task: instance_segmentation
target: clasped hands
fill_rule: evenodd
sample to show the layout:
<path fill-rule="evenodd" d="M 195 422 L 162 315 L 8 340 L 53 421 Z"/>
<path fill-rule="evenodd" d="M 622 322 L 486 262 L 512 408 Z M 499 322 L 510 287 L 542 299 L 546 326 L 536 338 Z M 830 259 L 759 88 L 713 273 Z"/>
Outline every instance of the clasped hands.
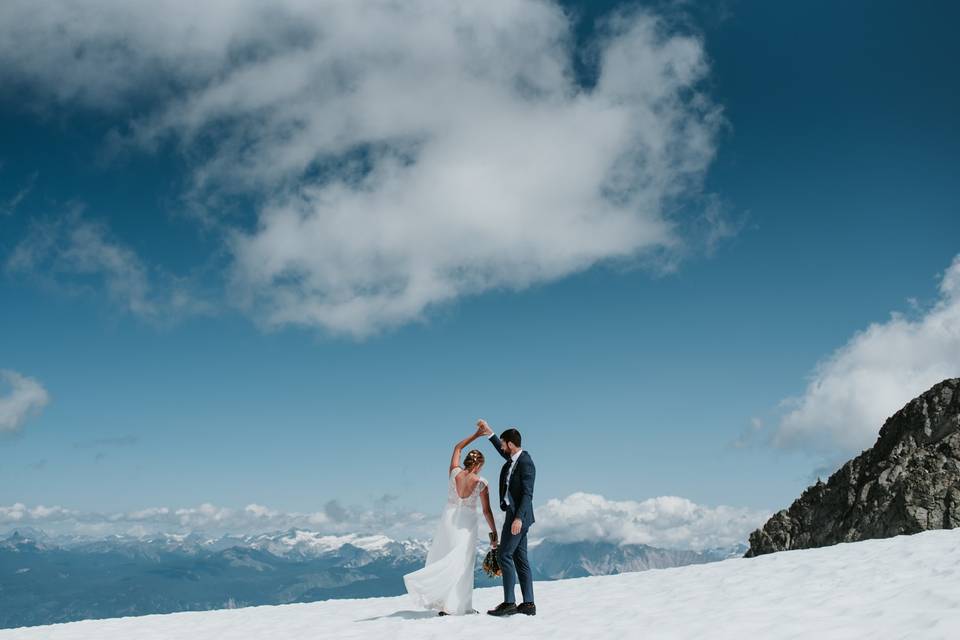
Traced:
<path fill-rule="evenodd" d="M 488 436 L 493 434 L 493 430 L 489 426 L 484 420 L 480 419 L 477 423 L 478 430 L 477 431 L 480 436 Z"/>

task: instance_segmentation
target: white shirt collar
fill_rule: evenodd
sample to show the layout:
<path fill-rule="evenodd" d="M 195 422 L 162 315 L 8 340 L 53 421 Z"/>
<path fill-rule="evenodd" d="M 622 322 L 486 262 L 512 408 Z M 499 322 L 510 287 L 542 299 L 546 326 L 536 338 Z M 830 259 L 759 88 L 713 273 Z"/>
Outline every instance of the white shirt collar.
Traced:
<path fill-rule="evenodd" d="M 511 457 L 511 459 L 514 463 L 516 461 L 523 451 L 522 449 L 518 449 Z"/>

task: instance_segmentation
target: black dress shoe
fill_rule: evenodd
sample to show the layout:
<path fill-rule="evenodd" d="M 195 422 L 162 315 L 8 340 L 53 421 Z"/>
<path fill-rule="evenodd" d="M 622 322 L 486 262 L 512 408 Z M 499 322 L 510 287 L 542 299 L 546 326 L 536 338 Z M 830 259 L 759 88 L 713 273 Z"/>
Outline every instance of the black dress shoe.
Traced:
<path fill-rule="evenodd" d="M 532 602 L 523 602 L 517 606 L 517 612 L 527 615 L 536 615 L 536 605 Z"/>
<path fill-rule="evenodd" d="M 495 616 L 509 616 L 518 613 L 518 609 L 515 603 L 511 603 L 503 602 L 495 608 L 486 612 L 490 615 Z"/>

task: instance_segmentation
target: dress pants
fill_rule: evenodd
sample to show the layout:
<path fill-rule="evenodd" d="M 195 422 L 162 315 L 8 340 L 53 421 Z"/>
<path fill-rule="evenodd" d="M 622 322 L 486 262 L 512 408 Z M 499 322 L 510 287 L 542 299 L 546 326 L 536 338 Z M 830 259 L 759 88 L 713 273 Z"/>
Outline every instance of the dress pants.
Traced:
<path fill-rule="evenodd" d="M 533 582 L 527 552 L 527 536 L 529 525 L 524 524 L 519 535 L 513 535 L 510 530 L 515 517 L 513 510 L 508 507 L 505 515 L 500 544 L 498 548 L 498 557 L 501 569 L 504 592 L 504 602 L 515 603 L 515 586 L 519 579 L 523 602 L 534 602 L 533 589 Z"/>

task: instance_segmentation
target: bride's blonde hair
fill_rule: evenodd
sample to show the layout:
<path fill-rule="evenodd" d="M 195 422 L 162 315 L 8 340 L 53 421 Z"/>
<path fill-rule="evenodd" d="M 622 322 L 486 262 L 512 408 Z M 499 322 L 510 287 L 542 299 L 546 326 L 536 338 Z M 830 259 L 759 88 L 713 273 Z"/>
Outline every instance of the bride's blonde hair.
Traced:
<path fill-rule="evenodd" d="M 478 450 L 475 449 L 468 452 L 464 461 L 464 465 L 466 469 L 472 469 L 475 467 L 484 463 L 484 455 Z"/>

